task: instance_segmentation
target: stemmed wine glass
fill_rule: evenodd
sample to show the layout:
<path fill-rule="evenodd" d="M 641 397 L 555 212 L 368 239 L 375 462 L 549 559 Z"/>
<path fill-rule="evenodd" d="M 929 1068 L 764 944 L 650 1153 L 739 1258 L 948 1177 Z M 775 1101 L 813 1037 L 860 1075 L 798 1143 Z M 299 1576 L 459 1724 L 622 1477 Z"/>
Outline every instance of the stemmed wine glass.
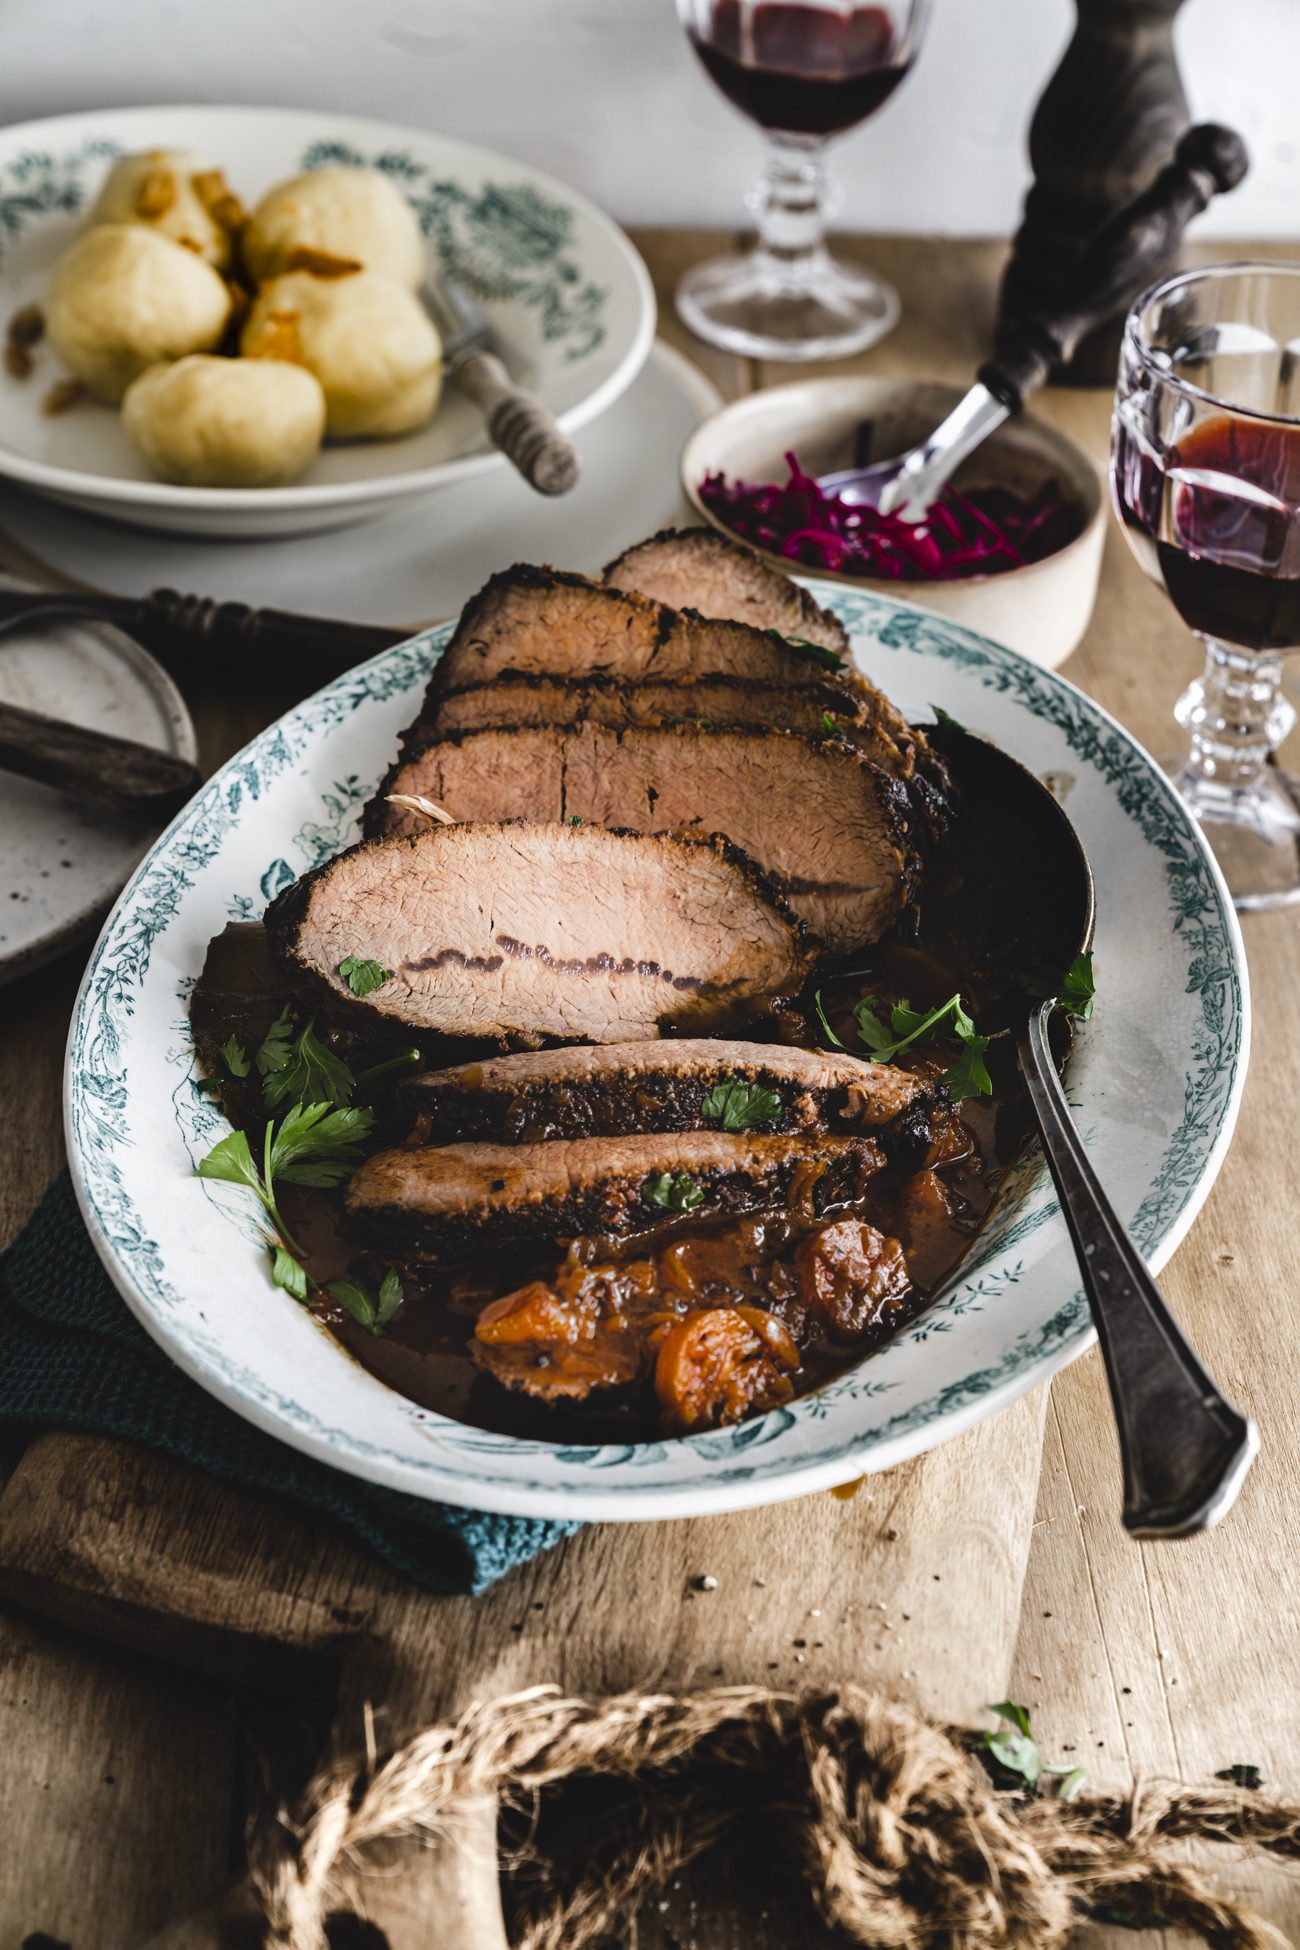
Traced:
<path fill-rule="evenodd" d="M 930 0 L 703 0 L 676 0 L 683 27 L 707 71 L 728 99 L 759 124 L 769 136 L 766 170 L 747 200 L 757 219 L 758 241 L 751 250 L 710 260 L 691 271 L 678 286 L 676 303 L 683 320 L 705 340 L 742 355 L 791 359 L 832 358 L 864 349 L 891 329 L 900 311 L 896 292 L 878 277 L 831 257 L 824 242 L 830 199 L 824 154 L 828 138 L 854 126 L 878 110 L 907 74 L 918 50 Z"/>
<path fill-rule="evenodd" d="M 1190 753 L 1174 770 L 1175 783 L 1210 839 L 1239 909 L 1278 907 L 1300 899 L 1300 786 L 1275 764 L 1275 753 L 1297 717 L 1282 691 L 1282 657 L 1300 646 L 1300 264 L 1236 263 L 1174 275 L 1137 300 L 1125 326 L 1113 420 L 1111 480 L 1115 505 L 1139 564 L 1167 590 L 1181 617 L 1205 642 L 1206 670 L 1179 698 L 1174 713 L 1189 737 Z"/>

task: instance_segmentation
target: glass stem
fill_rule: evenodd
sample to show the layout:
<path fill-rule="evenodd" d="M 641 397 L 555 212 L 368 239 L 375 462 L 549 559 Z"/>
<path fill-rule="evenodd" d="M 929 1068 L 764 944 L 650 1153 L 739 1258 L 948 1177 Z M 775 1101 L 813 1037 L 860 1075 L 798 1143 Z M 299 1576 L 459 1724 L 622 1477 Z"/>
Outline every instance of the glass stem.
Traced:
<path fill-rule="evenodd" d="M 1262 782 L 1266 763 L 1294 725 L 1297 714 L 1281 691 L 1282 668 L 1279 657 L 1242 651 L 1211 637 L 1205 637 L 1206 659 L 1204 674 L 1190 685 L 1175 707 L 1175 715 L 1189 736 L 1191 748 L 1187 771 L 1200 784 L 1227 792 L 1248 792 Z"/>
<path fill-rule="evenodd" d="M 781 285 L 799 289 L 826 263 L 825 230 L 833 199 L 824 160 L 826 145 L 822 137 L 770 135 L 764 172 L 746 200 L 755 215 L 758 229 L 758 252 L 767 260 L 770 272 Z"/>

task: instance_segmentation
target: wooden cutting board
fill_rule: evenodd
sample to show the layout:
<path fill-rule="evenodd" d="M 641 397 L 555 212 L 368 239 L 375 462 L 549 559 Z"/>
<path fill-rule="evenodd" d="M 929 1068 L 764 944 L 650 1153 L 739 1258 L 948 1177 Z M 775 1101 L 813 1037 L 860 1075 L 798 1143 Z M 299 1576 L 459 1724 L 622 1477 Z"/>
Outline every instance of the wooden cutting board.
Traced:
<path fill-rule="evenodd" d="M 47 1618 L 275 1700 L 301 1695 L 306 1710 L 333 1696 L 332 1747 L 359 1750 L 366 1702 L 378 1708 L 380 1742 L 481 1699 L 546 1681 L 587 1693 L 748 1683 L 794 1688 L 854 1680 L 898 1691 L 945 1718 L 974 1719 L 1007 1688 L 1038 1482 L 1045 1390 L 935 1452 L 839 1495 L 826 1493 L 758 1512 L 666 1524 L 592 1526 L 475 1598 L 432 1598 L 395 1578 L 323 1520 L 224 1487 L 126 1444 L 66 1434 L 42 1437 L 25 1452 L 0 1496 L 0 1593 Z M 0 1944 L 40 1927 L 81 1950 L 136 1950 L 144 1930 L 210 1900 L 219 1875 L 210 1836 L 234 1832 L 241 1810 L 229 1737 L 219 1724 L 191 1724 L 181 1769 L 155 1713 L 128 1725 L 112 1696 L 87 1702 L 74 1753 L 0 1690 L 6 1782 L 54 1772 L 43 1795 L 4 1794 L 5 1853 L 18 1878 L 0 1897 Z M 439 1950 L 487 1950 L 503 1942 L 490 1855 L 462 1847 L 451 1863 L 434 1849 L 370 1884 L 366 1910 L 395 1950 L 426 1950 L 436 1922 Z M 57 1893 L 25 1880 L 24 1862 L 49 1861 L 45 1840 L 61 1809 L 96 1799 L 98 1753 L 113 1751 L 113 1768 L 153 1810 L 161 1845 L 117 1862 L 112 1917 L 95 1879 Z M 711 1886 L 707 1946 L 788 1944 L 791 1917 L 756 1914 L 753 1890 Z M 669 1945 L 699 1891 L 685 1888 L 641 1926 L 640 1946 Z M 159 1916 L 157 1878 L 164 1853 L 169 1916 Z M 178 1887 L 177 1863 L 192 1864 L 191 1887 Z"/>

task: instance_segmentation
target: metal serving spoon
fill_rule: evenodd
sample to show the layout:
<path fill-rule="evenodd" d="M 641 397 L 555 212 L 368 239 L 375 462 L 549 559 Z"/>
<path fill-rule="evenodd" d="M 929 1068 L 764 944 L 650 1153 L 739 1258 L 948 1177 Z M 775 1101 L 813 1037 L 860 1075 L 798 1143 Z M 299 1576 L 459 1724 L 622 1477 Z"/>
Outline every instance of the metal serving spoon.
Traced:
<path fill-rule="evenodd" d="M 974 385 L 932 435 L 903 455 L 822 476 L 818 485 L 848 503 L 871 508 L 913 524 L 921 523 L 958 466 L 1066 362 L 1087 333 L 1116 313 L 1170 258 L 1185 226 L 1217 194 L 1234 188 L 1249 168 L 1245 144 L 1233 131 L 1211 123 L 1192 127 L 1180 140 L 1173 158 L 1147 190 L 1103 227 L 1064 279 L 1050 307 L 1017 329 L 1001 355 L 981 367 Z"/>
<path fill-rule="evenodd" d="M 1185 1338 L 1089 1163 L 1065 1097 L 1048 1038 L 1057 1003 L 1026 998 L 1015 1007 L 1011 1033 L 1038 1131 L 1075 1250 L 1105 1364 L 1123 1464 L 1123 1525 L 1135 1538 L 1191 1535 L 1212 1525 L 1230 1509 L 1259 1446 L 1256 1428 L 1222 1394 Z M 1000 834 L 1007 871 L 983 904 L 988 943 L 1012 938 L 1031 916 L 1035 940 L 1061 970 L 1092 944 L 1095 887 L 1079 836 L 1055 797 L 1031 772 L 993 745 L 946 720 L 929 735 L 949 761 L 971 811 L 968 843 L 982 893 L 991 843 Z"/>

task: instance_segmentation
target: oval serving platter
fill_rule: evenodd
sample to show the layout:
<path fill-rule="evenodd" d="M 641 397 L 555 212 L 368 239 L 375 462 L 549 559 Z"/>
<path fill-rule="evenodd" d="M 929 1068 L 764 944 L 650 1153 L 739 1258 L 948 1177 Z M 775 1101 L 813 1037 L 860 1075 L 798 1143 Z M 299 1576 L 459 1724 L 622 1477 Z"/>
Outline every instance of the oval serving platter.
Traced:
<path fill-rule="evenodd" d="M 67 1138 L 77 1196 L 99 1253 L 132 1311 L 185 1372 L 248 1420 L 326 1463 L 430 1499 L 535 1517 L 651 1519 L 745 1507 L 824 1488 L 931 1448 L 1029 1390 L 1082 1351 L 1093 1337 L 1065 1227 L 1036 1150 L 1014 1172 L 967 1261 L 922 1315 L 886 1347 L 815 1393 L 732 1429 L 645 1444 L 578 1447 L 497 1436 L 417 1408 L 354 1364 L 325 1329 L 271 1284 L 252 1196 L 190 1175 L 196 1162 L 229 1127 L 201 1090 L 185 1010 L 210 937 L 229 920 L 256 918 L 277 889 L 354 839 L 359 810 L 385 768 L 451 624 L 399 645 L 308 699 L 229 762 L 162 836 L 122 896 L 92 956 L 74 1015 L 65 1082 Z M 934 703 L 1055 782 L 1088 848 L 1097 883 L 1097 1011 L 1079 1037 L 1069 1076 L 1070 1097 L 1099 1172 L 1152 1266 L 1158 1270 L 1186 1233 L 1226 1154 L 1244 1082 L 1250 1011 L 1240 930 L 1217 868 L 1161 771 L 1120 726 L 1067 682 L 984 638 L 907 604 L 810 581 L 812 593 L 845 620 L 859 661 L 908 715 L 924 720 Z"/>
<path fill-rule="evenodd" d="M 0 128 L 0 324 L 27 303 L 42 304 L 54 262 L 78 233 L 116 155 L 160 146 L 193 150 L 224 170 L 234 190 L 250 208 L 277 180 L 326 163 L 366 164 L 381 169 L 412 201 L 431 255 L 482 303 L 514 379 L 537 392 L 567 432 L 587 424 L 624 392 L 650 353 L 656 307 L 648 272 L 625 234 L 586 198 L 524 164 L 455 138 L 342 115 L 274 108 L 201 105 L 102 110 Z M 336 527 L 381 512 L 395 500 L 443 488 L 508 465 L 487 438 L 480 414 L 455 386 L 448 387 L 429 427 L 399 439 L 329 445 L 300 480 L 282 487 L 254 489 L 180 487 L 156 480 L 130 442 L 114 409 L 87 399 L 53 418 L 41 410 L 52 384 L 65 374 L 51 348 L 41 344 L 32 376 L 21 380 L 0 371 L 0 474 L 74 507 L 146 528 L 229 537 L 258 537 Z"/>

